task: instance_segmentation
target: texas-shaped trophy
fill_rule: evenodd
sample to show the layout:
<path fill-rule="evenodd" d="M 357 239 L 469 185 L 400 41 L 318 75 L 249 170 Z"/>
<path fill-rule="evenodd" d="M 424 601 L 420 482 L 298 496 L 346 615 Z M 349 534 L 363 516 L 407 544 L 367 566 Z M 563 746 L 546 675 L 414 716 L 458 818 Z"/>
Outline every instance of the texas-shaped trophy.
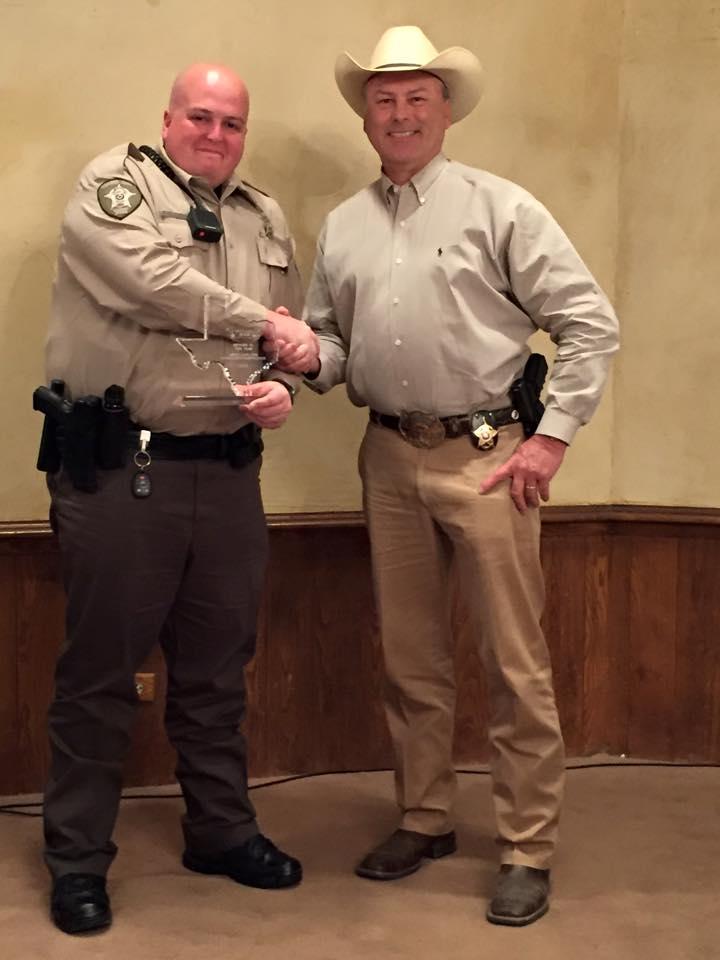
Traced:
<path fill-rule="evenodd" d="M 203 335 L 176 337 L 176 342 L 188 357 L 187 377 L 179 377 L 177 403 L 183 407 L 205 405 L 215 406 L 236 405 L 244 402 L 242 387 L 259 381 L 264 373 L 271 368 L 277 359 L 277 355 L 267 355 L 263 349 L 264 340 L 255 333 L 237 329 L 232 331 L 229 338 L 211 335 L 209 331 L 218 327 L 213 321 L 216 317 L 222 319 L 228 316 L 231 296 L 208 294 L 203 297 Z M 199 378 L 196 370 L 202 371 L 203 376 Z"/>

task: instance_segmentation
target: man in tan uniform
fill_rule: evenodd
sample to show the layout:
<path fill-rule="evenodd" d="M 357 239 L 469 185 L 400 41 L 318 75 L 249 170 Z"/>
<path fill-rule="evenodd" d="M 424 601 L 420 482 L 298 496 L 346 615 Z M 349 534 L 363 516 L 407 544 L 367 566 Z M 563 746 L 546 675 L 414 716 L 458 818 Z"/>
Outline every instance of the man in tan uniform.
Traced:
<path fill-rule="evenodd" d="M 540 625 L 545 590 L 539 557 L 539 507 L 578 427 L 589 419 L 599 400 L 618 337 L 614 311 L 558 225 L 537 200 L 515 184 L 447 159 L 441 152 L 446 128 L 472 111 L 481 94 L 481 66 L 472 53 L 456 46 L 439 54 L 417 26 L 386 30 L 366 68 L 344 53 L 337 61 L 336 78 L 341 94 L 364 121 L 365 132 L 382 160 L 382 177 L 331 212 L 322 230 L 305 315 L 321 339 L 320 361 L 307 364 L 290 346 L 282 352 L 283 366 L 306 374 L 320 393 L 345 380 L 351 401 L 371 408 L 360 461 L 387 678 L 386 707 L 395 753 L 400 827 L 357 866 L 358 875 L 387 881 L 415 871 L 424 860 L 455 851 L 451 812 L 456 783 L 452 755 L 455 685 L 448 603 L 448 571 L 453 562 L 472 612 L 491 701 L 489 737 L 501 871 L 487 917 L 491 922 L 520 926 L 540 918 L 548 909 L 549 865 L 555 847 L 564 776 L 563 746 L 554 699 L 549 655 Z M 510 403 L 510 387 L 522 374 L 530 352 L 526 341 L 538 328 L 547 331 L 558 347 L 543 418 L 533 424 Z"/>
<path fill-rule="evenodd" d="M 287 224 L 277 204 L 234 174 L 244 148 L 250 100 L 242 79 L 225 67 L 197 63 L 177 77 L 163 121 L 163 147 L 142 151 L 131 145 L 100 155 L 84 170 L 65 213 L 47 349 L 47 376 L 64 381 L 68 400 L 102 395 L 111 384 L 123 387 L 130 420 L 126 466 L 97 470 L 97 491 L 78 490 L 67 473 L 71 452 L 66 441 L 63 466 L 49 476 L 53 516 L 59 535 L 67 597 L 67 638 L 57 665 L 55 697 L 49 715 L 52 762 L 44 809 L 47 864 L 53 877 L 52 916 L 59 929 L 75 934 L 107 926 L 112 920 L 104 878 L 117 850 L 111 839 L 120 797 L 122 765 L 135 705 L 134 673 L 159 638 L 169 667 L 165 726 L 178 755 L 177 775 L 186 801 L 184 866 L 197 872 L 223 874 L 241 883 L 263 888 L 291 886 L 301 880 L 301 865 L 260 834 L 247 788 L 244 741 L 238 729 L 244 711 L 244 666 L 253 655 L 258 604 L 266 563 L 267 537 L 259 486 L 261 428 L 278 428 L 290 413 L 295 378 L 275 375 L 238 390 L 247 398 L 242 406 L 219 364 L 194 367 L 185 348 L 206 337 L 220 357 L 245 343 L 293 344 L 301 357 L 317 355 L 316 335 L 294 316 L 301 308 L 300 285 Z"/>

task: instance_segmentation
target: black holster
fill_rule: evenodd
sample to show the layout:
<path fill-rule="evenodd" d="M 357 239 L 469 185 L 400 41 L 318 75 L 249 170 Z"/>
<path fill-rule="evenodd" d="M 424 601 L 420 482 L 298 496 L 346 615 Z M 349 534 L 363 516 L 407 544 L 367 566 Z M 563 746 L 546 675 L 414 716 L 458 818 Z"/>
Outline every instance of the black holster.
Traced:
<path fill-rule="evenodd" d="M 124 393 L 121 387 L 113 385 L 106 390 L 103 398 L 91 394 L 71 402 L 65 398 L 65 384 L 60 380 L 53 380 L 49 388 L 44 386 L 38 387 L 33 394 L 33 408 L 44 413 L 45 417 L 36 469 L 54 474 L 63 464 L 74 487 L 85 492 L 95 492 L 97 488 L 96 464 L 105 470 L 123 466 L 127 455 L 128 412 L 124 405 Z"/>
<path fill-rule="evenodd" d="M 543 387 L 548 368 L 546 359 L 542 354 L 532 353 L 528 359 L 521 377 L 515 380 L 510 387 L 510 394 L 511 404 L 518 412 L 526 437 L 532 436 L 535 432 L 544 413 L 544 404 L 539 400 Z"/>

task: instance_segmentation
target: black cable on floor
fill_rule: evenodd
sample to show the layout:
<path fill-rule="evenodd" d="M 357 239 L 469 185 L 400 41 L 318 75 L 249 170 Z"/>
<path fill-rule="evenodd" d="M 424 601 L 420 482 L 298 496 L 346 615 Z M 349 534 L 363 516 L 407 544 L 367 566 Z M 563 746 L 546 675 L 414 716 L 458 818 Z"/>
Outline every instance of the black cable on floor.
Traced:
<path fill-rule="evenodd" d="M 628 768 L 689 768 L 693 769 L 710 768 L 720 769 L 720 764 L 709 762 L 637 761 L 625 761 L 621 760 L 566 764 L 566 771 L 607 768 L 621 769 Z M 355 770 L 331 770 L 285 776 L 249 786 L 248 791 L 263 789 L 295 781 L 335 775 L 348 775 L 364 773 L 392 772 L 391 768 L 372 768 Z M 42 812 L 29 812 L 22 808 L 42 807 L 42 801 L 28 802 L 0 805 L 0 814 L 4 814 L 37 818 L 42 816 Z M 121 800 L 178 799 L 182 797 L 181 792 L 165 793 L 122 794 Z M 456 774 L 489 776 L 490 770 L 485 770 L 456 768 Z"/>

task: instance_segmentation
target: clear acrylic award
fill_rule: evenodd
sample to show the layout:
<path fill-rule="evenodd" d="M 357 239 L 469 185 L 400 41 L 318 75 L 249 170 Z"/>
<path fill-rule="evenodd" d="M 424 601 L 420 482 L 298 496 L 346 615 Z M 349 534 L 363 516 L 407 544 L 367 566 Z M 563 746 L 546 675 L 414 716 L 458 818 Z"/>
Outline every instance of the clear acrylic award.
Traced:
<path fill-rule="evenodd" d="M 193 366 L 206 375 L 200 378 L 190 370 L 185 389 L 181 389 L 178 402 L 183 406 L 215 406 L 236 405 L 243 402 L 242 387 L 259 381 L 263 373 L 271 368 L 277 357 L 267 357 L 262 349 L 262 340 L 257 333 L 238 329 L 231 332 L 227 338 L 210 335 L 208 331 L 213 327 L 213 318 L 226 318 L 230 296 L 204 295 L 203 300 L 203 334 L 195 337 L 176 337 L 176 342 L 184 350 Z"/>

